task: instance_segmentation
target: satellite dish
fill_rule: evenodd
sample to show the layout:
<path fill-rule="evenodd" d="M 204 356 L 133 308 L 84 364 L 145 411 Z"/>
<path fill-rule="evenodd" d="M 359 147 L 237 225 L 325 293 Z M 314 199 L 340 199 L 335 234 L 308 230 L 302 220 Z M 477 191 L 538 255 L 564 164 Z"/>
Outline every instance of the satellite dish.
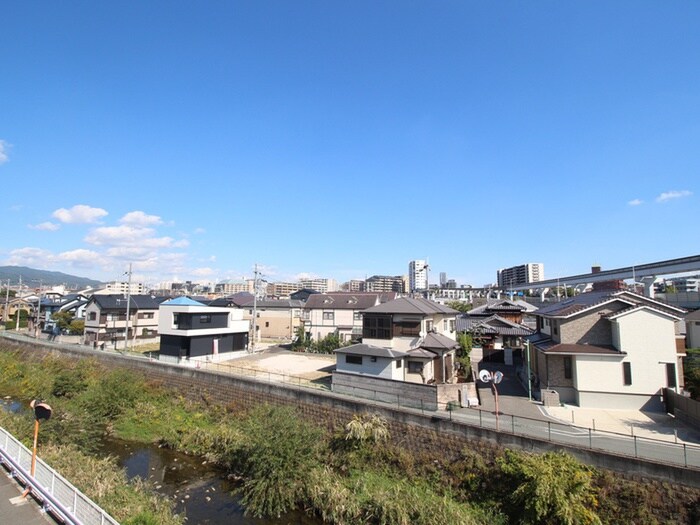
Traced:
<path fill-rule="evenodd" d="M 479 373 L 479 377 L 481 381 L 486 383 L 491 381 L 492 378 L 491 373 L 487 370 L 481 370 Z"/>
<path fill-rule="evenodd" d="M 502 381 L 503 377 L 503 373 L 499 371 L 496 371 L 493 376 L 493 382 L 494 384 L 498 384 Z"/>

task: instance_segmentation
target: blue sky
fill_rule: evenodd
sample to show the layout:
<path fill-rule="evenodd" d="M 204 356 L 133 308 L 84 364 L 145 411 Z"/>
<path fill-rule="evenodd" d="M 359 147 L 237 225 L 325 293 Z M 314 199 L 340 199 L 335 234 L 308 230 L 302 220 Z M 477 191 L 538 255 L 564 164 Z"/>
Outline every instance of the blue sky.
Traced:
<path fill-rule="evenodd" d="M 3 225 L 0 264 L 24 265 L 108 280 L 119 278 L 131 262 L 140 280 L 217 280 L 251 275 L 253 264 L 260 263 L 268 280 L 291 280 L 302 274 L 345 280 L 379 274 L 406 274 L 409 260 L 429 258 L 432 282 L 442 270 L 459 282 L 476 286 L 495 281 L 497 269 L 527 262 L 544 262 L 546 278 L 583 273 L 596 263 L 605 269 L 700 254 L 700 39 L 698 2 L 404 2 L 211 1 L 203 2 L 22 2 L 5 3 L 0 20 L 0 169 Z"/>

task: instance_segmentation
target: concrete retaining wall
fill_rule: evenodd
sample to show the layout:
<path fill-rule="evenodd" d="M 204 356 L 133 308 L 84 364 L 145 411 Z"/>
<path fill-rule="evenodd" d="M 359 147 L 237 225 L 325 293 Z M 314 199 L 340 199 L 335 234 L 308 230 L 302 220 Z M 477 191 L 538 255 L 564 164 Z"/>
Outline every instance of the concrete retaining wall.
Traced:
<path fill-rule="evenodd" d="M 108 366 L 121 367 L 139 371 L 151 380 L 158 381 L 191 399 L 238 408 L 248 408 L 264 403 L 293 406 L 306 418 L 335 431 L 343 428 L 356 413 L 373 412 L 387 418 L 392 438 L 408 451 L 431 454 L 444 458 L 457 457 L 464 448 L 495 451 L 499 447 L 515 448 L 536 453 L 558 450 L 564 450 L 585 463 L 626 475 L 648 477 L 700 488 L 700 472 L 664 464 L 597 451 L 569 447 L 540 440 L 472 426 L 450 419 L 452 413 L 444 411 L 423 413 L 362 399 L 352 398 L 333 392 L 297 387 L 287 384 L 261 382 L 254 379 L 232 376 L 165 364 L 145 359 L 71 349 L 57 349 L 49 347 L 22 345 L 8 341 L 6 346 L 24 350 L 27 355 L 48 354 L 71 356 L 76 358 L 95 357 Z"/>
<path fill-rule="evenodd" d="M 335 371 L 333 372 L 332 389 L 334 393 L 347 395 L 392 404 L 399 406 L 429 410 L 437 410 L 437 390 L 435 386 L 392 380 L 357 374 L 353 374 Z"/>

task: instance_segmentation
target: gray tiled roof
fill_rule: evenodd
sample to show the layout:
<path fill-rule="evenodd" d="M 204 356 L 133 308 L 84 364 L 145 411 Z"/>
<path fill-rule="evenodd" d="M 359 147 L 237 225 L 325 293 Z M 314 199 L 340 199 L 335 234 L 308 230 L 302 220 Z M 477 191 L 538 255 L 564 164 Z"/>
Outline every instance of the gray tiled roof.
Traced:
<path fill-rule="evenodd" d="M 457 331 L 462 332 L 469 332 L 479 327 L 481 331 L 487 334 L 510 335 L 515 336 L 525 336 L 533 334 L 533 330 L 524 325 L 514 323 L 495 314 L 487 318 L 479 317 L 473 318 L 468 313 L 457 317 L 456 324 Z"/>
<path fill-rule="evenodd" d="M 328 309 L 365 310 L 377 304 L 379 300 L 380 293 L 375 293 L 359 292 L 357 293 L 345 292 L 336 293 L 316 294 L 309 296 L 304 307 L 307 309 Z"/>
<path fill-rule="evenodd" d="M 126 309 L 127 305 L 127 297 L 123 294 L 111 294 L 109 295 L 93 295 L 91 300 L 99 305 L 101 309 Z M 149 295 L 129 295 L 129 309 L 158 309 L 160 304 L 158 300 Z"/>
<path fill-rule="evenodd" d="M 694 321 L 700 321 L 700 309 L 694 311 L 690 313 L 685 316 L 685 320 Z"/>
<path fill-rule="evenodd" d="M 336 349 L 334 352 L 337 354 L 350 354 L 363 355 L 396 359 L 405 357 L 407 353 L 388 348 L 378 347 L 361 343 L 352 345 Z"/>
<path fill-rule="evenodd" d="M 425 299 L 419 298 L 414 298 L 402 297 L 389 302 L 368 308 L 364 313 L 408 314 L 416 314 L 426 316 L 437 314 L 458 314 L 459 312 L 453 309 Z"/>
<path fill-rule="evenodd" d="M 444 335 L 436 333 L 428 333 L 420 344 L 420 348 L 440 350 L 440 351 L 451 350 L 459 346 L 459 344 L 454 340 Z"/>

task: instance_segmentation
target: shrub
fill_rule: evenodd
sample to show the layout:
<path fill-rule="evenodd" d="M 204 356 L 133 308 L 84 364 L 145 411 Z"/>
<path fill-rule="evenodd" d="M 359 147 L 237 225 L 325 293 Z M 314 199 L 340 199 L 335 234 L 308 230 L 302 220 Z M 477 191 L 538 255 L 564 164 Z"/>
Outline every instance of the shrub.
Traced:
<path fill-rule="evenodd" d="M 508 499 L 511 506 L 511 515 L 515 522 L 523 524 L 599 525 L 601 521 L 592 509 L 597 503 L 593 494 L 591 470 L 566 453 L 550 452 L 540 455 L 534 455 L 506 450 L 506 454 L 497 460 L 500 467 L 505 474 L 510 477 L 515 488 Z"/>
<path fill-rule="evenodd" d="M 246 507 L 246 512 L 258 517 L 267 516 L 278 516 L 294 508 L 303 501 L 306 488 L 306 483 L 314 469 L 320 467 L 319 455 L 321 431 L 304 420 L 292 409 L 285 407 L 273 407 L 265 405 L 258 407 L 251 412 L 243 423 L 242 430 L 248 439 L 234 458 L 234 463 L 238 466 L 246 480 L 241 489 L 243 503 Z"/>

